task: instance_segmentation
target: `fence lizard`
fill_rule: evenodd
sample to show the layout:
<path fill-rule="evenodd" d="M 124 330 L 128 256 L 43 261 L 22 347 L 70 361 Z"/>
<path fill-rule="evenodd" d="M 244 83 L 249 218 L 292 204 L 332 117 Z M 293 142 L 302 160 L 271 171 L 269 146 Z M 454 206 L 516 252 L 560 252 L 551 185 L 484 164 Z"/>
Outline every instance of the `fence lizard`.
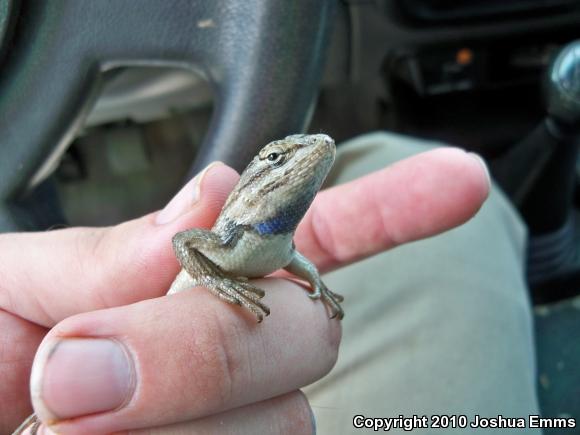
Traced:
<path fill-rule="evenodd" d="M 311 135 L 293 135 L 267 144 L 250 163 L 242 174 L 238 183 L 229 196 L 219 216 L 211 230 L 193 229 L 177 233 L 173 239 L 174 251 L 182 267 L 167 294 L 172 294 L 196 286 L 205 287 L 214 294 L 229 303 L 241 305 L 251 311 L 260 323 L 270 312 L 269 308 L 260 301 L 265 292 L 248 282 L 249 278 L 262 277 L 282 268 L 309 282 L 313 291 L 308 295 L 313 299 L 323 298 L 331 310 L 331 318 L 342 318 L 344 314 L 340 304 L 343 297 L 329 290 L 322 281 L 316 267 L 305 257 L 296 250 L 292 239 L 297 226 L 309 207 L 327 175 L 334 160 L 335 146 L 333 139 L 324 134 Z"/>

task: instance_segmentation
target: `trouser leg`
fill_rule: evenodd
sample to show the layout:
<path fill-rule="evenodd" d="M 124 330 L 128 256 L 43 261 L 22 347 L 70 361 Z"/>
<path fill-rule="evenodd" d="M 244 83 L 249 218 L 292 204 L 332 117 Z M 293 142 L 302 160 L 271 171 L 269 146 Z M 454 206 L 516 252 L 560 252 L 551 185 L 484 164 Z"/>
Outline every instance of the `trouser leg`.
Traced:
<path fill-rule="evenodd" d="M 323 278 L 330 288 L 345 296 L 342 344 L 338 363 L 330 375 L 305 389 L 316 415 L 319 434 L 361 433 L 352 426 L 353 416 L 390 417 L 420 415 L 466 415 L 470 421 L 476 415 L 487 416 L 526 417 L 539 412 L 535 389 L 535 362 L 531 309 L 523 276 L 525 229 L 512 207 L 497 189 L 493 188 L 489 198 L 478 214 L 465 225 L 435 237 L 405 245 L 327 275 Z M 376 133 L 357 138 L 339 148 L 335 175 L 331 174 L 332 183 L 340 184 L 426 149 L 433 144 L 384 133 Z M 441 430 L 428 430 L 423 433 L 446 433 Z M 500 429 L 501 434 L 511 430 Z M 513 433 L 526 433 L 520 429 Z"/>

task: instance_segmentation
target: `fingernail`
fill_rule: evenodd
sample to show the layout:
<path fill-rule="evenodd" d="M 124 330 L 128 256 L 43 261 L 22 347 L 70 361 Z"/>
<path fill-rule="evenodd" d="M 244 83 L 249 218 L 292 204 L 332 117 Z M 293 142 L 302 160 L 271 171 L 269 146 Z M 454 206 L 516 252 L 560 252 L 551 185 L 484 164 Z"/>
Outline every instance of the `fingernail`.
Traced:
<path fill-rule="evenodd" d="M 178 218 L 191 209 L 200 199 L 200 187 L 203 179 L 211 168 L 224 164 L 221 162 L 217 161 L 211 163 L 191 180 L 179 191 L 156 217 L 156 223 L 160 225 L 166 224 Z"/>
<path fill-rule="evenodd" d="M 59 420 L 117 409 L 125 404 L 132 395 L 135 387 L 135 370 L 130 354 L 120 342 L 111 339 L 71 338 L 57 340 L 43 345 L 34 360 L 31 377 L 31 397 L 36 412 L 39 417 L 50 424 Z"/>
<path fill-rule="evenodd" d="M 488 188 L 488 189 L 491 188 L 491 178 L 488 167 L 484 159 L 479 155 L 475 153 L 471 152 L 468 154 L 480 164 L 484 171 L 486 177 Z"/>

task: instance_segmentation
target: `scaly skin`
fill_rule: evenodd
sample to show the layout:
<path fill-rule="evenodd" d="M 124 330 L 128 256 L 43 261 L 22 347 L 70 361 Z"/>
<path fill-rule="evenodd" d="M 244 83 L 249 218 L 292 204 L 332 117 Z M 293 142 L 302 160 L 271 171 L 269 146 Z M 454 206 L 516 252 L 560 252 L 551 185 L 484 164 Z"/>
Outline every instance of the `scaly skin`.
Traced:
<path fill-rule="evenodd" d="M 295 249 L 292 239 L 297 226 L 309 207 L 327 175 L 334 160 L 335 152 L 335 142 L 328 135 L 293 135 L 266 145 L 245 169 L 238 183 L 229 196 L 212 230 L 194 229 L 178 233 L 173 239 L 173 246 L 182 269 L 171 286 L 168 295 L 196 286 L 202 286 L 227 302 L 243 306 L 253 313 L 260 323 L 271 311 L 260 301 L 265 292 L 248 282 L 249 278 L 262 277 L 282 268 L 311 283 L 313 291 L 309 296 L 314 299 L 322 298 L 330 308 L 332 317 L 342 318 L 344 313 L 340 305 L 343 297 L 332 292 L 324 285 L 315 266 Z"/>

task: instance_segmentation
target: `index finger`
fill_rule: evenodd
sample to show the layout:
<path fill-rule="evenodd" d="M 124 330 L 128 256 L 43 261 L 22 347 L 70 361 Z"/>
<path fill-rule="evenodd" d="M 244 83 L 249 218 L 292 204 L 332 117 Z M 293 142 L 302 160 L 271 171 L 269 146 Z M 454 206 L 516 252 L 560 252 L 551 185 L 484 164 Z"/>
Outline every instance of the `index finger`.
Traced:
<path fill-rule="evenodd" d="M 328 189 L 319 193 L 297 230 L 295 238 L 297 249 L 316 263 L 320 271 L 327 271 L 362 259 L 407 242 L 435 235 L 460 225 L 474 216 L 488 196 L 490 185 L 487 169 L 480 158 L 456 148 L 438 148 L 408 158 L 379 171 L 345 184 Z"/>

